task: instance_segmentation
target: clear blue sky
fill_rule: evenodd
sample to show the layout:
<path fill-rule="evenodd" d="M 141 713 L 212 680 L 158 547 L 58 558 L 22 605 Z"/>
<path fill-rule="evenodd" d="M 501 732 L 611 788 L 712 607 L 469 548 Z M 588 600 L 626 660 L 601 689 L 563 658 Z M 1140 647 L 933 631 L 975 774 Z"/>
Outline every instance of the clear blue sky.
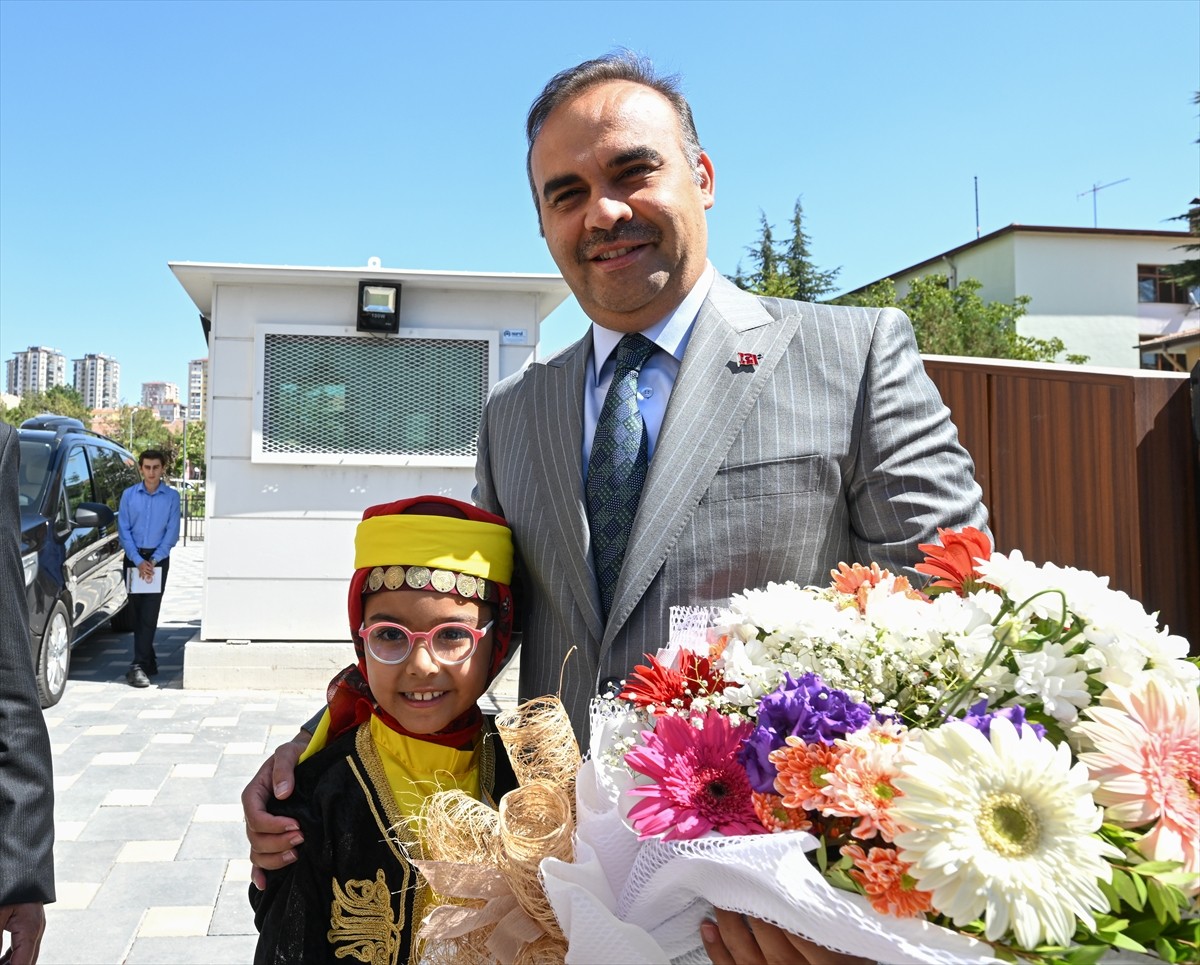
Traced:
<path fill-rule="evenodd" d="M 1092 225 L 1091 185 L 1130 179 L 1098 193 L 1100 227 L 1165 228 L 1200 190 L 1197 107 L 1200 5 L 1192 0 L 1081 2 L 487 2 L 35 2 L 0 0 L 0 359 L 33 343 L 56 347 L 72 359 L 93 351 L 121 361 L 123 398 L 136 402 L 142 380 L 186 381 L 186 362 L 207 354 L 194 307 L 167 268 L 168 260 L 347 266 L 378 255 L 386 267 L 531 272 L 556 270 L 539 236 L 524 173 L 523 119 L 529 103 L 553 72 L 621 44 L 645 53 L 666 71 L 679 72 L 716 171 L 717 204 L 709 215 L 711 260 L 731 274 L 756 234 L 760 208 L 780 227 L 801 195 L 817 264 L 841 270 L 841 288 L 853 288 L 975 237 L 973 176 L 978 178 L 983 232 L 1009 224 Z M 559 348 L 580 333 L 585 320 L 572 299 L 544 327 L 543 349 Z"/>

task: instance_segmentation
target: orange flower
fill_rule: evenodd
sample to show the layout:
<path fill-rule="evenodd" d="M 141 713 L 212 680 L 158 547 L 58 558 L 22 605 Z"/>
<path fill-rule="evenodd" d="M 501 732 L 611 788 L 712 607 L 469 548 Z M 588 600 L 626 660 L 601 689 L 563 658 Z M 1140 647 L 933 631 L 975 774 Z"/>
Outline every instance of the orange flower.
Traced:
<path fill-rule="evenodd" d="M 755 811 L 761 823 L 772 833 L 791 830 L 808 830 L 813 826 L 806 812 L 785 806 L 779 794 L 755 792 L 751 793 Z"/>
<path fill-rule="evenodd" d="M 830 570 L 833 580 L 833 587 L 840 592 L 853 597 L 859 612 L 865 612 L 868 590 L 892 575 L 889 570 L 880 568 L 877 563 L 872 563 L 869 568 L 857 563 L 851 566 L 841 561 L 836 570 Z M 923 593 L 912 588 L 905 576 L 894 577 L 892 588 L 892 593 L 903 593 L 911 599 L 928 599 Z"/>
<path fill-rule="evenodd" d="M 896 851 L 890 848 L 872 847 L 867 853 L 859 845 L 847 845 L 840 850 L 843 855 L 851 858 L 856 867 L 848 874 L 860 884 L 875 910 L 898 917 L 914 917 L 932 909 L 932 892 L 917 890 L 915 879 L 909 874 L 910 864 L 900 859 Z"/>
<path fill-rule="evenodd" d="M 805 810 L 818 810 L 826 804 L 826 789 L 829 783 L 826 776 L 835 768 L 844 751 L 835 745 L 805 744 L 797 737 L 788 736 L 786 746 L 773 751 L 768 756 L 769 761 L 776 766 L 778 772 L 775 782 L 775 790 L 781 797 L 783 807 Z"/>
<path fill-rule="evenodd" d="M 931 588 L 952 590 L 964 596 L 976 585 L 980 575 L 976 568 L 976 559 L 990 559 L 992 549 L 990 540 L 984 533 L 972 527 L 965 527 L 961 532 L 937 528 L 940 544 L 919 544 L 918 549 L 926 554 L 926 560 L 914 566 L 917 571 L 938 578 L 931 584 Z"/>

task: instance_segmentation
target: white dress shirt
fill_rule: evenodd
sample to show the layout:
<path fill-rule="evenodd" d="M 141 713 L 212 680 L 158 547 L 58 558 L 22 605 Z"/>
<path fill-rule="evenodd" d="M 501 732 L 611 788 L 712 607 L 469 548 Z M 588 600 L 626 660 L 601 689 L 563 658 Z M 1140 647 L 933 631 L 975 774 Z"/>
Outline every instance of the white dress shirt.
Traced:
<path fill-rule="evenodd" d="M 715 276 L 715 268 L 708 262 L 701 277 L 673 313 L 642 332 L 660 350 L 653 353 L 641 369 L 637 389 L 638 405 L 647 431 L 648 457 L 652 459 L 667 406 L 700 306 L 708 295 Z M 615 371 L 615 350 L 623 334 L 592 323 L 593 349 L 584 390 L 583 463 L 585 480 L 597 423 Z"/>

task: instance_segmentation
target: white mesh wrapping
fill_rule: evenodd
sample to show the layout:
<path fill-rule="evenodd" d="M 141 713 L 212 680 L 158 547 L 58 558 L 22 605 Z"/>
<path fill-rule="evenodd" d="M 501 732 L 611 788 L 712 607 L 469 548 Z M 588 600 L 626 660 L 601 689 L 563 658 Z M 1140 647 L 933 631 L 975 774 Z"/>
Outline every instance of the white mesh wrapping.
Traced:
<path fill-rule="evenodd" d="M 719 838 L 667 843 L 655 840 L 639 844 L 635 833 L 623 822 L 618 804 L 621 789 L 630 783 L 628 777 L 606 766 L 597 751 L 603 744 L 608 721 L 593 715 L 593 757 L 584 763 L 577 781 L 576 861 L 571 864 L 547 858 L 541 868 L 545 888 L 569 943 L 567 963 L 610 961 L 659 965 L 707 962 L 698 931 L 713 905 L 765 919 L 831 949 L 887 963 L 997 963 L 988 945 L 923 921 L 891 917 L 875 912 L 862 897 L 830 887 L 805 855 L 816 840 L 804 832 Z"/>

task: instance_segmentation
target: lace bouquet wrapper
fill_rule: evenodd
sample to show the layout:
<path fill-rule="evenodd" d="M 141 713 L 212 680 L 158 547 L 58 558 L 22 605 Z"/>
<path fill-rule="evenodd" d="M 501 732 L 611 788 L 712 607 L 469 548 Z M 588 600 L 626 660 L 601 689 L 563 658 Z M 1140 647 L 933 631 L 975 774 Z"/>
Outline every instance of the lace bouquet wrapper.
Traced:
<path fill-rule="evenodd" d="M 496 717 L 496 727 L 508 752 L 519 786 L 501 797 L 498 811 L 458 790 L 439 792 L 427 798 L 416 824 L 422 858 L 412 860 L 430 886 L 433 897 L 418 933 L 422 962 L 431 965 L 547 965 L 564 962 L 567 944 L 539 879 L 539 866 L 546 857 L 571 862 L 573 854 L 575 780 L 581 756 L 566 711 L 556 697 L 544 697 L 526 703 Z"/>
<path fill-rule="evenodd" d="M 875 565 L 839 565 L 828 588 L 775 584 L 736 595 L 724 609 L 673 609 L 671 641 L 631 674 L 618 696 L 594 705 L 590 754 L 578 773 L 575 860 L 544 860 L 542 880 L 567 943 L 566 962 L 704 962 L 699 927 L 714 905 L 764 919 L 830 949 L 881 962 L 1089 962 L 1145 956 L 1171 961 L 1200 961 L 1200 673 L 1184 639 L 1159 626 L 1156 616 L 1091 572 L 1028 561 L 1018 552 L 994 553 L 984 533 L 941 531 L 917 570 L 935 579 L 922 591 Z"/>

